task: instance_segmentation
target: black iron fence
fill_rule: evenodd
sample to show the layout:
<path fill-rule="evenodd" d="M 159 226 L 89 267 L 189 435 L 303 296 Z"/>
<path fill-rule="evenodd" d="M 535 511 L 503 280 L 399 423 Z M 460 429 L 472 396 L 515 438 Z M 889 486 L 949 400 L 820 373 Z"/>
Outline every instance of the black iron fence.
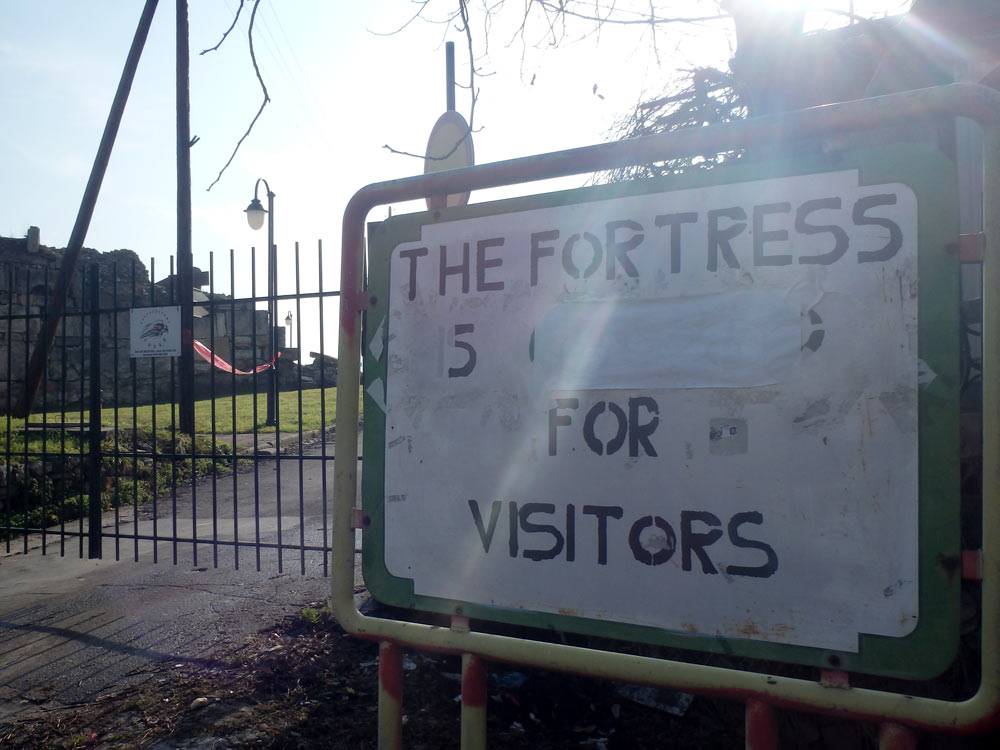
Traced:
<path fill-rule="evenodd" d="M 321 565 L 325 575 L 330 551 L 326 508 L 332 484 L 336 359 L 326 354 L 327 320 L 335 320 L 337 291 L 325 289 L 322 244 L 305 260 L 297 243 L 282 265 L 285 293 L 270 299 L 256 292 L 272 285 L 258 282 L 256 252 L 239 262 L 231 250 L 222 270 L 213 255 L 202 287 L 195 290 L 193 340 L 180 339 L 180 345 L 197 347 L 194 381 L 195 432 L 180 428 L 181 375 L 176 356 L 132 356 L 153 338 L 169 342 L 179 296 L 173 269 L 160 281 L 128 251 L 86 257 L 69 290 L 66 309 L 28 420 L 12 416 L 25 390 L 26 365 L 45 325 L 60 259 L 56 251 L 0 258 L 0 541 L 8 552 L 180 561 L 203 565 L 299 567 Z M 266 424 L 267 392 L 275 388 L 274 424 Z M 269 310 L 297 323 L 294 337 Z M 146 327 L 134 327 L 138 315 Z"/>

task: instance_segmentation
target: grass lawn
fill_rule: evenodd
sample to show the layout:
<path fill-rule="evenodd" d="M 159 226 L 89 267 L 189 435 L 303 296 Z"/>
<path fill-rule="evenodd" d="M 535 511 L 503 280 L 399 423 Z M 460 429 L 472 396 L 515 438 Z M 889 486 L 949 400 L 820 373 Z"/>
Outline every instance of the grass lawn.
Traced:
<path fill-rule="evenodd" d="M 255 428 L 270 430 L 275 428 L 264 426 L 266 415 L 266 395 L 262 393 L 220 397 L 214 400 L 195 401 L 195 432 L 202 434 L 216 432 L 230 435 L 234 430 L 234 412 L 236 433 L 251 433 Z M 295 432 L 299 430 L 313 430 L 334 425 L 336 408 L 336 387 L 279 393 L 278 422 L 282 432 Z M 152 431 L 155 417 L 155 428 L 158 433 L 178 425 L 179 411 L 176 405 L 162 404 L 154 406 L 107 408 L 102 410 L 102 426 L 114 428 L 116 421 L 120 430 L 135 427 Z M 66 412 L 50 412 L 34 414 L 29 418 L 31 423 L 87 422 L 90 414 L 86 411 L 73 410 Z M 24 421 L 11 419 L 10 424 L 14 431 L 19 431 Z M 361 408 L 361 394 L 359 390 L 359 411 Z"/>
<path fill-rule="evenodd" d="M 251 433 L 256 429 L 273 433 L 275 427 L 266 427 L 266 394 L 250 394 L 195 402 L 195 446 L 175 432 L 179 412 L 174 404 L 103 409 L 102 427 L 115 429 L 117 417 L 118 433 L 103 436 L 100 459 L 102 482 L 100 502 L 103 511 L 119 504 L 143 503 L 156 491 L 167 492 L 172 481 L 186 481 L 195 476 L 229 473 L 241 458 L 233 457 L 224 437 L 217 442 L 206 435 L 227 436 L 236 433 Z M 0 507 L 0 540 L 66 522 L 86 514 L 89 503 L 88 469 L 90 457 L 86 433 L 54 428 L 24 432 L 24 420 L 0 418 L 0 479 L 6 504 Z M 278 405 L 278 422 L 282 432 L 312 431 L 335 424 L 336 387 L 280 393 Z M 31 415 L 31 424 L 86 423 L 90 413 L 78 411 L 51 411 Z M 161 456 L 158 470 L 151 456 Z M 166 460 L 172 462 L 168 470 L 163 469 Z M 142 453 L 131 454 L 137 446 Z M 183 457 L 191 450 L 192 459 Z"/>

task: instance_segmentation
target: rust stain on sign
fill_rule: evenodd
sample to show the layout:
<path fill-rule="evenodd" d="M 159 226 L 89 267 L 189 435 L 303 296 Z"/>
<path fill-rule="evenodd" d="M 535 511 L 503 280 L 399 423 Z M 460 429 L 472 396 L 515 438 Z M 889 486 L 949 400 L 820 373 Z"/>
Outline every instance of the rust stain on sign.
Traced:
<path fill-rule="evenodd" d="M 750 638 L 779 639 L 794 630 L 794 627 L 783 623 L 777 623 L 762 630 L 754 620 L 748 618 L 744 621 L 732 627 L 730 634 L 745 638 Z"/>

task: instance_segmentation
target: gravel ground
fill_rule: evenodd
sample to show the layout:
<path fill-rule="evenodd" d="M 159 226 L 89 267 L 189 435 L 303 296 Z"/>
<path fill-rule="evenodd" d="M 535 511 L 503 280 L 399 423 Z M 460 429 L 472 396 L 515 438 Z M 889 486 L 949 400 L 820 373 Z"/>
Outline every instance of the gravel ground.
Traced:
<path fill-rule="evenodd" d="M 0 748 L 23 748 L 183 748 L 211 750 L 230 748 L 375 748 L 377 743 L 377 688 L 378 660 L 377 645 L 349 637 L 319 601 L 218 654 L 192 662 L 162 662 L 150 665 L 142 682 L 84 703 L 41 709 L 30 718 L 0 725 Z M 495 664 L 489 674 L 488 739 L 489 748 L 551 750 L 576 747 L 597 750 L 661 748 L 743 748 L 743 705 L 514 667 Z M 404 660 L 404 744 L 412 750 L 459 747 L 460 660 L 456 657 L 407 651 Z M 779 716 L 782 748 L 850 749 L 878 747 L 875 726 L 781 711 Z M 922 736 L 920 749 L 997 748 L 997 735 L 975 740 Z"/>
<path fill-rule="evenodd" d="M 136 687 L 98 697 L 92 702 L 63 707 L 0 728 L 0 747 L 9 748 L 360 748 L 377 747 L 377 647 L 349 637 L 317 603 L 263 631 L 230 652 L 198 663 L 160 663 L 149 668 L 149 678 Z M 614 686 L 573 677 L 505 667 L 490 674 L 489 739 L 490 748 L 547 748 L 736 747 L 742 745 L 742 708 L 738 705 L 695 699 L 682 718 L 638 704 L 615 693 Z M 459 658 L 408 652 L 404 660 L 404 738 L 407 748 L 455 748 L 459 739 Z"/>

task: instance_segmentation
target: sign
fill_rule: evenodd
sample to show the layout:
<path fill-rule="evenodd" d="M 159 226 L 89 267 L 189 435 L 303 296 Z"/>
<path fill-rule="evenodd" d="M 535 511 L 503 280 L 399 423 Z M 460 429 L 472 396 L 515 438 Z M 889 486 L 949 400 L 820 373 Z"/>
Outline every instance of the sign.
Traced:
<path fill-rule="evenodd" d="M 954 586 L 930 559 L 957 555 L 957 537 L 927 529 L 957 529 L 957 264 L 943 249 L 957 235 L 952 197 L 934 188 L 954 180 L 953 165 L 923 147 L 908 147 L 905 159 L 859 154 L 850 166 L 786 164 L 762 176 L 731 168 L 657 184 L 595 189 L 453 211 L 434 224 L 426 214 L 373 225 L 366 350 L 365 511 L 374 520 L 365 545 L 366 579 L 375 596 L 393 604 L 448 611 L 513 622 L 539 616 L 547 627 L 889 674 L 929 675 L 946 667 L 956 641 Z"/>
<path fill-rule="evenodd" d="M 179 306 L 165 306 L 161 307 L 130 308 L 130 357 L 180 356 L 181 351 L 181 318 Z"/>
<path fill-rule="evenodd" d="M 472 166 L 475 160 L 472 135 L 469 125 L 461 114 L 454 110 L 448 110 L 439 117 L 432 129 L 425 154 L 424 174 Z M 470 192 L 466 192 L 450 195 L 430 195 L 425 198 L 429 210 L 467 205 L 470 197 Z"/>

